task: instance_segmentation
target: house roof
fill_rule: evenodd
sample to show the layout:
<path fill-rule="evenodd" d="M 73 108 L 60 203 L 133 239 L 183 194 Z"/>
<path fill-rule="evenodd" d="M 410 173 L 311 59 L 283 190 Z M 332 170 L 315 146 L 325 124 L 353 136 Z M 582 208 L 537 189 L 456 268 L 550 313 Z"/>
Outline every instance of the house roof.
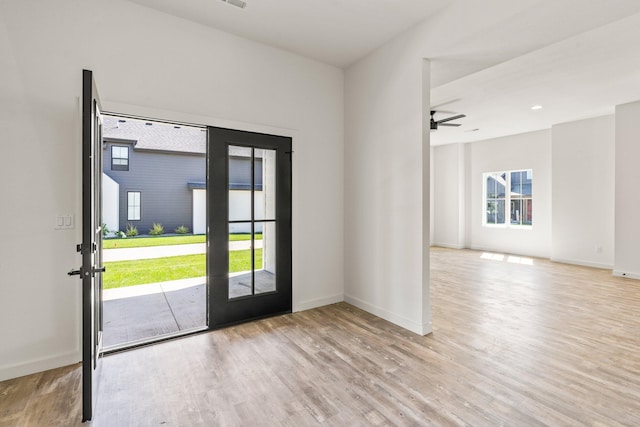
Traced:
<path fill-rule="evenodd" d="M 206 129 L 191 126 L 177 125 L 159 122 L 103 115 L 103 138 L 108 139 L 133 141 L 135 150 L 143 150 L 199 154 L 206 154 L 207 135 Z"/>

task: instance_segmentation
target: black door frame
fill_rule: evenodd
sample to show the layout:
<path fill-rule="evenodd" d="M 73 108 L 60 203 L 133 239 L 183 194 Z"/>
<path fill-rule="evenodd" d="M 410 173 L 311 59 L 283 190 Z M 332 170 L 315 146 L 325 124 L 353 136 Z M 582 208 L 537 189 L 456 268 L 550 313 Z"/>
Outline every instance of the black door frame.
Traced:
<path fill-rule="evenodd" d="M 209 231 L 208 252 L 208 281 L 209 329 L 214 329 L 265 317 L 292 312 L 292 139 L 288 137 L 209 126 L 208 131 L 207 193 L 207 214 Z M 229 146 L 240 146 L 276 150 L 276 291 L 242 298 L 229 299 L 229 266 L 228 231 L 229 221 L 228 170 Z"/>

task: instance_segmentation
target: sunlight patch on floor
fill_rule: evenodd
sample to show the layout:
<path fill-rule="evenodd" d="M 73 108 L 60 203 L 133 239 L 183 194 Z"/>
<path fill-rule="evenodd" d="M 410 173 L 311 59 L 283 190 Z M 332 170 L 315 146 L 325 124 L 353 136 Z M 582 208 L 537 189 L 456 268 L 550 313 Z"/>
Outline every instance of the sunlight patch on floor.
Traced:
<path fill-rule="evenodd" d="M 480 257 L 482 259 L 502 262 L 503 261 L 510 263 L 534 266 L 533 258 L 525 257 L 495 253 L 483 252 Z"/>

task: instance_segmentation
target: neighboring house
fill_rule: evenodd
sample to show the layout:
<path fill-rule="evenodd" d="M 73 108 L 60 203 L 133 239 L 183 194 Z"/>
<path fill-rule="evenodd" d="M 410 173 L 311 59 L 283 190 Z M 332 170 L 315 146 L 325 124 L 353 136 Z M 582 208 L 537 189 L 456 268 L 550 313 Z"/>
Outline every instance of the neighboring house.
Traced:
<path fill-rule="evenodd" d="M 173 233 L 178 226 L 185 226 L 195 234 L 206 234 L 206 129 L 104 115 L 103 133 L 103 221 L 111 232 L 119 230 L 125 231 L 129 223 L 137 228 L 140 234 L 147 234 L 155 222 L 162 224 L 166 233 Z M 242 155 L 239 149 L 232 153 L 229 172 L 230 204 L 230 217 L 244 218 L 250 211 L 251 167 L 250 159 Z M 257 159 L 255 171 L 256 198 L 260 207 L 263 174 L 261 161 Z M 249 227 L 240 225 L 233 228 L 232 232 L 249 232 Z"/>

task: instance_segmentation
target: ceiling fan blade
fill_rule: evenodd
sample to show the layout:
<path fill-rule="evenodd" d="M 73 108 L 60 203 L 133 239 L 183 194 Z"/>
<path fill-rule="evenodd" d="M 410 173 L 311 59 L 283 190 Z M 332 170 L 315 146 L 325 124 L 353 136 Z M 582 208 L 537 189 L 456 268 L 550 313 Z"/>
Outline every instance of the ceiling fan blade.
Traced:
<path fill-rule="evenodd" d="M 457 127 L 462 125 L 460 124 L 444 123 L 439 123 L 438 121 L 437 125 L 440 126 L 448 126 Z"/>
<path fill-rule="evenodd" d="M 443 119 L 437 121 L 439 124 L 450 121 L 455 120 L 466 117 L 466 115 L 462 114 Z"/>

